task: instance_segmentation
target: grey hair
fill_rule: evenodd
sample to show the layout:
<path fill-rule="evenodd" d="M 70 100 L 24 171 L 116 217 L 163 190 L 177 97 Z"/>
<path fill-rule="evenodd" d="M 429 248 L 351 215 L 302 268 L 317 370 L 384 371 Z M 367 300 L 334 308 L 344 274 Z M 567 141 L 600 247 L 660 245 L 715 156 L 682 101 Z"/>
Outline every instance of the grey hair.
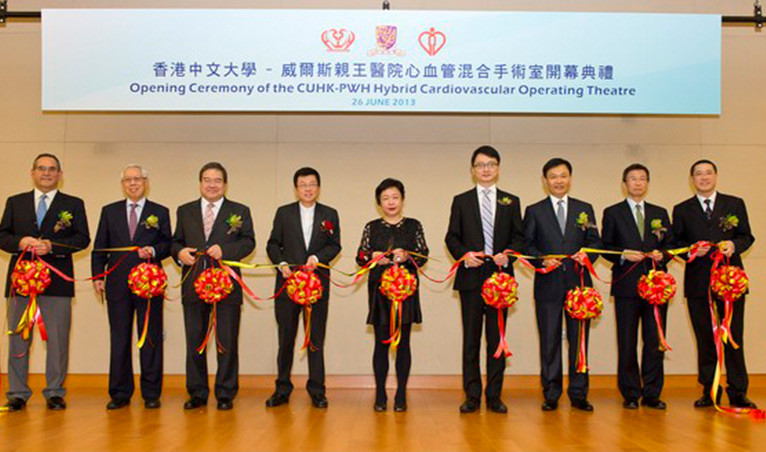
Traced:
<path fill-rule="evenodd" d="M 149 177 L 149 173 L 148 172 L 145 168 L 138 164 L 130 163 L 122 170 L 120 178 L 121 180 L 124 178 L 125 172 L 126 170 L 131 169 L 139 169 L 143 178 L 147 178 Z"/>

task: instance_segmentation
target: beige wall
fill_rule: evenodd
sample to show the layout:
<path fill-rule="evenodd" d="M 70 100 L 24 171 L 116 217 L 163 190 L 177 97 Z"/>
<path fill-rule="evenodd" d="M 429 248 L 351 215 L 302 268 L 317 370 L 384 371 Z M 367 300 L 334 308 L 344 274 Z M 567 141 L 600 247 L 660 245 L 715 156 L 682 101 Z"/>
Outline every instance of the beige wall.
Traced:
<path fill-rule="evenodd" d="M 766 105 L 761 98 L 766 81 L 766 35 L 747 28 L 724 28 L 722 114 L 718 117 L 511 115 L 246 114 L 43 114 L 40 110 L 40 27 L 38 22 L 15 22 L 0 29 L 0 153 L 6 172 L 0 183 L 0 198 L 31 188 L 28 172 L 34 154 L 53 151 L 63 159 L 65 191 L 85 198 L 91 230 L 95 231 L 101 206 L 121 197 L 118 173 L 127 162 L 142 162 L 151 172 L 151 198 L 172 208 L 198 196 L 196 172 L 207 160 L 220 160 L 230 171 L 229 197 L 252 206 L 258 244 L 251 262 L 266 263 L 265 244 L 276 207 L 293 199 L 291 175 L 298 166 L 313 165 L 323 174 L 322 201 L 340 210 L 343 251 L 336 265 L 350 271 L 363 224 L 377 215 L 372 190 L 383 177 L 400 177 L 407 187 L 406 215 L 422 220 L 433 257 L 440 259 L 426 267 L 435 277 L 444 273 L 450 263 L 443 242 L 452 195 L 470 188 L 469 153 L 480 144 L 492 144 L 502 152 L 501 187 L 520 196 L 523 207 L 544 197 L 539 174 L 545 160 L 555 155 L 570 159 L 575 166 L 573 196 L 593 202 L 600 222 L 603 208 L 622 199 L 619 175 L 627 163 L 642 162 L 653 170 L 650 201 L 668 207 L 692 195 L 686 172 L 691 162 L 705 156 L 719 163 L 721 191 L 745 197 L 756 237 L 766 241 L 765 197 L 756 187 L 766 167 Z M 424 281 L 423 307 L 425 323 L 413 334 L 414 374 L 460 374 L 461 325 L 457 298 L 449 287 Z M 545 10 L 748 13 L 752 2 L 723 0 L 631 1 L 617 0 L 565 1 L 455 0 L 394 2 L 393 8 L 436 9 Z M 329 374 L 371 374 L 372 334 L 366 326 L 366 288 L 360 286 L 352 290 L 333 289 L 326 349 Z M 95 298 L 88 283 L 79 283 L 74 304 L 70 372 L 105 373 L 108 369 L 108 327 L 105 308 Z M 244 306 L 241 337 L 241 372 L 245 374 L 275 374 L 276 330 L 272 302 Z M 508 337 L 514 356 L 509 360 L 508 374 L 538 374 L 538 349 L 529 271 L 519 271 L 521 299 L 510 316 Z M 746 351 L 750 372 L 766 373 L 766 358 L 758 352 L 766 346 L 761 326 L 766 320 L 764 301 L 766 249 L 758 240 L 745 259 L 753 287 L 747 306 Z M 678 295 L 670 306 L 668 339 L 673 348 L 665 360 L 668 374 L 696 372 L 695 346 L 684 300 Z M 613 301 L 592 330 L 590 361 L 593 374 L 613 374 L 616 370 L 616 346 Z M 182 312 L 176 289 L 165 307 L 166 373 L 183 373 L 184 348 Z M 208 7 L 210 2 L 169 0 L 135 1 L 57 1 L 17 0 L 10 2 L 13 10 L 47 7 Z M 222 0 L 221 7 L 312 8 L 378 7 L 379 1 L 247 1 Z M 271 272 L 251 272 L 246 281 L 259 294 L 269 294 L 274 282 Z M 31 361 L 34 373 L 44 371 L 44 351 L 38 336 Z M 81 252 L 76 261 L 76 277 L 89 277 L 89 255 Z M 165 267 L 174 283 L 179 282 L 179 269 L 169 262 Z M 0 367 L 6 369 L 7 348 L 2 334 Z M 295 363 L 295 373 L 306 373 L 304 357 Z M 671 271 L 680 279 L 684 267 L 674 263 Z M 600 263 L 596 270 L 608 277 L 608 267 Z M 1 254 L 0 267 L 7 268 L 8 255 Z"/>

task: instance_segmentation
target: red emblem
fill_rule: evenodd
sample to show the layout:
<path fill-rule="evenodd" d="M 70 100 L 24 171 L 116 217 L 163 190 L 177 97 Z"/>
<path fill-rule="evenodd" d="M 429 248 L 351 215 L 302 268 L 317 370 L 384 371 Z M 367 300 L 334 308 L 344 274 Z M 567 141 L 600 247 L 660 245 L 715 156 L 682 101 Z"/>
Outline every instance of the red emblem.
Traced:
<path fill-rule="evenodd" d="M 324 31 L 321 36 L 321 40 L 327 48 L 329 52 L 347 52 L 350 47 L 355 41 L 355 34 L 349 30 L 343 29 L 338 30 L 333 28 Z"/>
<path fill-rule="evenodd" d="M 334 226 L 332 222 L 328 220 L 324 220 L 321 225 L 323 231 L 330 235 L 334 235 Z"/>
<path fill-rule="evenodd" d="M 434 56 L 443 48 L 446 43 L 446 35 L 440 31 L 436 31 L 432 26 L 429 31 L 425 31 L 420 34 L 418 38 L 419 43 L 429 56 Z"/>

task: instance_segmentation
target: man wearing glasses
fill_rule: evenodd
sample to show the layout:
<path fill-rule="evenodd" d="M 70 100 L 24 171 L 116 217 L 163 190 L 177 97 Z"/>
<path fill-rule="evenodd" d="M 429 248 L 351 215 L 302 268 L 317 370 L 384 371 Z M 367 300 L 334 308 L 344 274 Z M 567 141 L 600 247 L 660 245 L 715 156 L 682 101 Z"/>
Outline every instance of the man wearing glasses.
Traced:
<path fill-rule="evenodd" d="M 303 265 L 312 271 L 318 263 L 327 265 L 341 252 L 339 220 L 337 210 L 317 202 L 320 193 L 321 181 L 319 173 L 313 168 L 304 167 L 296 171 L 293 181 L 298 201 L 280 207 L 275 215 L 272 232 L 267 245 L 267 252 L 271 261 L 280 266 L 276 279 L 276 289 L 278 292 L 296 268 L 289 265 Z M 294 346 L 302 307 L 292 302 L 284 291 L 275 300 L 275 311 L 278 327 L 279 350 L 277 359 L 278 373 L 275 392 L 266 402 L 266 407 L 275 407 L 287 403 L 293 387 L 290 377 L 294 354 Z M 329 271 L 317 271 L 324 289 L 322 297 L 312 306 L 310 339 L 313 346 L 307 348 L 309 373 L 307 388 L 314 408 L 327 408 L 328 402 L 325 393 L 325 374 L 323 352 L 329 301 Z"/>
<path fill-rule="evenodd" d="M 485 393 L 487 408 L 495 413 L 507 413 L 507 408 L 501 399 L 506 356 L 493 357 L 498 346 L 500 337 L 497 315 L 507 316 L 507 309 L 499 311 L 486 305 L 481 296 L 481 289 L 485 280 L 497 271 L 513 274 L 512 263 L 503 251 L 507 249 L 520 250 L 524 240 L 519 198 L 509 193 L 499 190 L 496 185 L 499 175 L 500 154 L 492 146 L 482 146 L 474 151 L 471 160 L 472 174 L 477 186 L 455 197 L 452 204 L 448 230 L 445 240 L 450 253 L 455 260 L 467 257 L 458 270 L 453 287 L 460 295 L 463 330 L 463 383 L 466 399 L 460 407 L 460 413 L 472 413 L 479 409 L 482 387 L 479 361 L 482 329 L 486 318 L 487 366 L 487 385 Z"/>
<path fill-rule="evenodd" d="M 109 410 L 119 409 L 129 405 L 134 391 L 134 379 L 131 353 L 133 322 L 135 316 L 138 334 L 142 332 L 147 309 L 150 308 L 146 339 L 140 351 L 141 381 L 141 392 L 146 409 L 159 409 L 162 384 L 163 362 L 163 296 L 155 297 L 150 302 L 132 293 L 128 285 L 128 276 L 133 268 L 143 262 L 151 262 L 159 264 L 170 255 L 171 229 L 168 209 L 147 199 L 146 194 L 149 184 L 148 172 L 139 165 L 130 164 L 122 172 L 122 189 L 126 198 L 105 206 L 102 210 L 94 245 L 95 250 L 108 248 L 139 247 L 138 252 L 92 252 L 91 264 L 93 277 L 100 275 L 110 269 L 114 269 L 108 276 L 95 279 L 92 285 L 99 296 L 106 295 L 110 332 L 109 394 L 111 399 L 107 406 Z"/>
<path fill-rule="evenodd" d="M 58 191 L 59 180 L 63 174 L 59 160 L 55 155 L 44 153 L 35 158 L 30 174 L 36 189 L 8 198 L 0 225 L 0 248 L 11 254 L 5 296 L 9 298 L 8 313 L 9 329 L 15 332 L 9 338 L 8 402 L 6 408 L 10 411 L 21 411 L 32 393 L 27 381 L 29 366 L 29 353 L 32 335 L 25 340 L 21 335 L 20 320 L 28 305 L 29 299 L 15 294 L 11 287 L 11 275 L 22 253 L 25 260 L 32 259 L 35 255 L 68 276 L 74 277 L 72 254 L 87 247 L 90 241 L 84 202 L 80 199 Z M 47 333 L 46 388 L 42 391 L 49 409 L 62 410 L 66 408 L 64 383 L 67 373 L 70 324 L 71 320 L 71 299 L 74 295 L 74 283 L 67 281 L 51 270 L 51 282 L 43 294 L 37 296 L 37 303 L 42 322 Z"/>
<path fill-rule="evenodd" d="M 244 205 L 225 198 L 227 186 L 227 171 L 220 163 L 211 162 L 204 165 L 199 172 L 201 198 L 180 206 L 177 211 L 177 224 L 171 247 L 171 253 L 174 259 L 182 265 L 182 273 L 185 277 L 182 288 L 182 298 L 186 338 L 186 386 L 190 397 L 184 405 L 185 410 L 196 409 L 206 405 L 209 393 L 206 351 L 196 351 L 204 341 L 209 325 L 212 306 L 201 299 L 195 290 L 194 282 L 203 271 L 214 266 L 221 260 L 239 261 L 248 256 L 255 248 L 255 236 L 250 209 Z M 217 349 L 217 368 L 214 392 L 219 410 L 231 410 L 238 390 L 238 343 L 243 295 L 241 286 L 234 281 L 232 292 L 216 306 L 215 340 Z M 237 275 L 241 273 L 239 268 L 233 268 Z"/>

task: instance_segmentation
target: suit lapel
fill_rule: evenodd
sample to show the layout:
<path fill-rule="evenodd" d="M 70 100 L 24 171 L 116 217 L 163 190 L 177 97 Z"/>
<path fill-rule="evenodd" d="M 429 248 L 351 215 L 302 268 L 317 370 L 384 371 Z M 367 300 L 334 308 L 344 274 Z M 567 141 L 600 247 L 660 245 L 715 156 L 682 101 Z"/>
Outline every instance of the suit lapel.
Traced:
<path fill-rule="evenodd" d="M 312 232 L 310 238 L 309 244 L 306 244 L 306 250 L 308 251 L 312 245 L 316 242 L 318 235 L 321 230 L 321 221 L 322 221 L 320 213 L 320 208 L 319 203 L 315 204 L 313 221 Z"/>
<path fill-rule="evenodd" d="M 728 212 L 726 210 L 728 207 L 727 203 L 724 197 L 719 193 L 718 193 L 716 197 L 716 201 L 713 210 L 710 221 L 716 224 L 718 224 L 721 218 L 725 216 Z"/>
<path fill-rule="evenodd" d="M 481 217 L 480 207 L 479 200 L 479 196 L 477 190 L 474 189 L 469 197 L 469 204 L 474 213 L 475 218 L 478 225 L 478 229 L 482 237 L 483 242 L 483 225 Z"/>
<path fill-rule="evenodd" d="M 197 227 L 200 233 L 203 242 L 205 238 L 204 233 L 204 225 L 202 203 L 202 197 L 195 202 L 192 212 L 191 218 L 197 222 Z"/>
<path fill-rule="evenodd" d="M 208 243 L 221 232 L 226 225 L 226 221 L 232 213 L 229 211 L 230 203 L 224 198 L 220 208 L 218 214 L 215 219 L 210 235 L 208 239 Z M 203 223 L 203 232 L 204 230 L 204 221 Z M 227 231 L 224 235 L 228 235 Z"/>
<path fill-rule="evenodd" d="M 305 243 L 305 238 L 303 229 L 303 225 L 301 215 L 300 203 L 296 202 L 294 206 L 293 213 L 293 219 L 299 240 L 302 246 L 302 250 L 307 250 L 309 245 Z M 316 211 L 315 216 L 316 218 Z"/>
<path fill-rule="evenodd" d="M 499 201 L 505 197 L 509 195 L 497 189 L 496 194 L 495 211 L 495 215 L 493 229 L 493 241 L 497 242 L 498 231 L 501 231 L 501 225 L 504 218 L 506 214 L 505 206 L 501 205 Z M 504 250 L 499 250 L 495 247 L 493 242 L 493 252 L 499 252 Z"/>
<path fill-rule="evenodd" d="M 565 230 L 564 237 L 570 237 L 574 232 L 575 222 L 578 217 L 580 212 L 575 212 L 576 207 L 571 197 L 567 196 L 567 201 Z"/>
<path fill-rule="evenodd" d="M 126 243 L 131 243 L 128 219 L 127 208 L 126 203 L 120 203 L 117 207 L 117 211 L 115 216 L 119 226 L 118 229 L 120 231 L 124 231 L 124 238 Z"/>
<path fill-rule="evenodd" d="M 146 224 L 146 220 L 150 214 L 150 205 L 148 200 L 145 200 L 144 207 L 142 208 L 141 215 L 139 216 L 135 234 L 132 241 L 133 244 L 138 243 L 139 238 L 145 231 L 147 229 Z M 127 215 L 126 211 L 123 208 L 123 212 Z"/>
<path fill-rule="evenodd" d="M 41 226 L 40 231 L 42 234 L 42 231 L 49 231 L 52 235 L 55 225 L 58 220 L 58 216 L 59 212 L 63 210 L 63 197 L 60 191 L 58 191 L 52 202 L 49 205 Z M 34 208 L 34 194 L 33 196 L 33 210 Z M 35 217 L 36 219 L 36 212 Z"/>

